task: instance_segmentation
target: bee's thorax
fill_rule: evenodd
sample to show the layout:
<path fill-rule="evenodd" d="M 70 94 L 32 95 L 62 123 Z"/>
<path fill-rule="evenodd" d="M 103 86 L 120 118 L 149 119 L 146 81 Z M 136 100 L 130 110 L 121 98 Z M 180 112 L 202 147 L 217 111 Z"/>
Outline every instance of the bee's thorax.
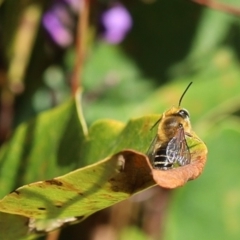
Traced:
<path fill-rule="evenodd" d="M 165 118 L 163 118 L 159 124 L 158 130 L 158 134 L 160 139 L 170 139 L 175 135 L 179 128 L 183 127 L 185 131 L 190 133 L 191 131 L 191 127 L 189 119 L 183 119 L 181 116 L 173 114 L 171 115 L 165 116 Z"/>

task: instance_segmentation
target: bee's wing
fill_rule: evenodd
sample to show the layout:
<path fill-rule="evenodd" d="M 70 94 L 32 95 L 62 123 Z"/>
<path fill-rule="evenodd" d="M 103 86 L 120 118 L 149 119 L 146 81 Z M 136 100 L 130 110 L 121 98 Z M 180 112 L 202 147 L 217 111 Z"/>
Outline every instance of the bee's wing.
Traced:
<path fill-rule="evenodd" d="M 153 165 L 154 163 L 156 149 L 156 145 L 158 141 L 158 136 L 156 135 L 154 139 L 152 141 L 147 152 L 147 156 L 148 156 L 152 163 Z"/>
<path fill-rule="evenodd" d="M 190 163 L 191 159 L 191 155 L 186 141 L 185 136 L 184 128 L 182 127 L 180 127 L 177 132 L 175 136 L 170 140 L 167 146 L 166 153 L 168 160 L 171 163 L 177 163 L 182 166 Z"/>

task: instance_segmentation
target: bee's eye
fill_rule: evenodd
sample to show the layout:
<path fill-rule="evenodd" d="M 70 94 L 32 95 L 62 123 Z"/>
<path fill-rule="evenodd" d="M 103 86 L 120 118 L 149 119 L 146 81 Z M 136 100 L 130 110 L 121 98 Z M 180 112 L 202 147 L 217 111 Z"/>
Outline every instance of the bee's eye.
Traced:
<path fill-rule="evenodd" d="M 182 118 L 187 119 L 185 118 L 190 118 L 190 116 L 189 112 L 185 109 L 181 109 L 178 113 Z"/>

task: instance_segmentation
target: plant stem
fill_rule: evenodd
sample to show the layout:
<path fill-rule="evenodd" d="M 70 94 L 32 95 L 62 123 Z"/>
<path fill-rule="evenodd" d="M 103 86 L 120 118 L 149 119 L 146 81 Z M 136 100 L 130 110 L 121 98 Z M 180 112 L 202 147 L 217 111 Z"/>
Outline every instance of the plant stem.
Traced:
<path fill-rule="evenodd" d="M 79 87 L 81 87 L 82 77 L 82 72 L 84 60 L 85 58 L 87 37 L 88 31 L 89 14 L 90 4 L 90 0 L 83 0 L 80 5 L 79 8 L 79 17 L 77 26 L 76 47 L 76 54 L 75 63 L 72 76 L 71 83 L 72 94 L 75 95 L 76 92 Z"/>
<path fill-rule="evenodd" d="M 224 12 L 234 15 L 239 16 L 240 14 L 240 8 L 239 8 L 229 5 L 215 1 L 211 0 L 192 0 L 192 1 L 201 5 L 203 5 L 209 8 L 210 8 Z"/>

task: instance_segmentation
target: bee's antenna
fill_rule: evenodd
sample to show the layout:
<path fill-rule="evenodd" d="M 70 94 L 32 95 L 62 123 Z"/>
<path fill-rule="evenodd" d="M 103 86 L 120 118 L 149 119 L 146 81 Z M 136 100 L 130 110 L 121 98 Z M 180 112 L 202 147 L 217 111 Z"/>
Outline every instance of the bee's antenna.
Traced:
<path fill-rule="evenodd" d="M 180 107 L 181 103 L 182 100 L 185 94 L 193 82 L 190 82 L 186 89 L 185 90 L 180 98 L 178 107 Z"/>

